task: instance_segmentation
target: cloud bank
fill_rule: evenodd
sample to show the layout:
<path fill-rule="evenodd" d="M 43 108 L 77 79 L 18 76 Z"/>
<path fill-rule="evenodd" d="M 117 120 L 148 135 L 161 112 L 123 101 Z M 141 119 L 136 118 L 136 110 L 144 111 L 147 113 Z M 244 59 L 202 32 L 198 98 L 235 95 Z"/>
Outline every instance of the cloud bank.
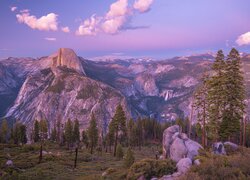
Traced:
<path fill-rule="evenodd" d="M 133 5 L 133 7 L 129 6 L 128 0 L 117 0 L 117 1 L 110 5 L 109 11 L 103 16 L 97 17 L 96 15 L 92 15 L 89 19 L 84 20 L 76 32 L 77 35 L 95 35 L 99 32 L 103 32 L 107 34 L 116 34 L 125 29 L 137 29 L 139 28 L 131 28 L 130 24 L 128 26 L 130 19 L 134 16 L 135 12 L 144 13 L 150 10 L 150 8 L 153 2 L 153 0 L 136 0 Z"/>
<path fill-rule="evenodd" d="M 247 32 L 247 33 L 240 35 L 236 41 L 236 43 L 240 46 L 246 45 L 250 45 L 250 32 Z"/>
<path fill-rule="evenodd" d="M 29 11 L 27 10 L 24 10 L 20 11 L 20 14 L 17 14 L 16 17 L 19 23 L 23 23 L 30 27 L 30 28 L 39 30 L 44 31 L 57 31 L 58 27 L 58 23 L 57 18 L 58 15 L 54 13 L 50 13 L 46 15 L 39 18 L 33 15 L 30 15 Z"/>

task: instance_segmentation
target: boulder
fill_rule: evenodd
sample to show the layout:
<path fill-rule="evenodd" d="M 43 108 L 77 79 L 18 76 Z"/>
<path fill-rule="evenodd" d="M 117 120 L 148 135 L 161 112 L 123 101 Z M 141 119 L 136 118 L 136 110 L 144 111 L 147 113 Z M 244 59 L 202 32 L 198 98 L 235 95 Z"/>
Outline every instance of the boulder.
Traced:
<path fill-rule="evenodd" d="M 198 150 L 203 147 L 198 143 L 190 139 L 189 138 L 186 142 L 185 140 L 185 145 L 187 149 L 188 153 L 187 152 L 187 157 L 191 159 L 191 160 L 195 159 L 193 158 L 199 154 Z"/>
<path fill-rule="evenodd" d="M 224 145 L 225 147 L 225 145 L 230 147 L 233 151 L 235 151 L 240 147 L 236 144 L 228 141 L 223 143 Z"/>
<path fill-rule="evenodd" d="M 6 165 L 7 166 L 11 167 L 12 165 L 13 167 L 13 161 L 11 160 L 7 160 Z"/>
<path fill-rule="evenodd" d="M 179 138 L 175 138 L 174 142 L 171 144 L 170 151 L 170 157 L 173 161 L 177 162 L 181 159 L 185 157 L 186 157 L 186 156 L 188 153 L 187 149 L 183 140 Z"/>
<path fill-rule="evenodd" d="M 177 164 L 177 166 L 178 172 L 182 173 L 186 173 L 190 168 L 192 165 L 192 160 L 189 158 L 184 158 L 180 160 Z"/>
<path fill-rule="evenodd" d="M 172 138 L 175 133 L 180 131 L 180 127 L 177 125 L 173 125 L 175 126 L 172 126 L 168 128 L 165 131 L 164 129 L 163 138 L 163 156 L 166 157 L 169 155 L 170 147 L 171 143 L 172 145 L 173 138 Z"/>
<path fill-rule="evenodd" d="M 185 158 L 187 157 L 193 161 L 196 155 L 197 157 L 198 153 L 198 152 L 200 148 L 203 148 L 200 144 L 188 138 L 188 137 L 185 133 L 181 133 L 179 132 L 180 128 L 177 124 L 166 129 L 163 134 L 163 156 L 165 157 L 169 157 L 176 162 L 178 162 L 180 159 Z"/>
<path fill-rule="evenodd" d="M 225 145 L 221 142 L 217 142 L 212 145 L 213 151 L 214 154 L 223 155 L 227 154 L 226 153 L 224 146 Z"/>

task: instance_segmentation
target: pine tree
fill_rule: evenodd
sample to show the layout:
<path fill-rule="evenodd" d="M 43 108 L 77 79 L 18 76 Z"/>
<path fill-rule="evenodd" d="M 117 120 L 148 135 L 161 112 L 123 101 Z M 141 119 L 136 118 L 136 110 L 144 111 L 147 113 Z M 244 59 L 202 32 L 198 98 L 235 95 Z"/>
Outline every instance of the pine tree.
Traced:
<path fill-rule="evenodd" d="M 80 140 L 80 134 L 79 125 L 79 121 L 77 120 L 76 119 L 74 123 L 73 134 L 73 139 L 74 143 L 77 143 L 78 144 Z"/>
<path fill-rule="evenodd" d="M 214 142 L 218 141 L 219 137 L 219 131 L 220 123 L 222 120 L 222 115 L 225 108 L 225 103 L 226 95 L 225 91 L 226 89 L 225 78 L 226 80 L 225 73 L 225 63 L 224 58 L 225 58 L 222 50 L 218 50 L 216 58 L 215 61 L 212 66 L 213 74 L 213 75 L 208 81 L 208 99 L 207 97 L 208 103 L 208 109 L 209 117 L 208 115 L 209 138 Z"/>
<path fill-rule="evenodd" d="M 135 124 L 133 119 L 130 119 L 127 126 L 127 129 L 128 133 L 127 131 L 128 138 L 128 142 L 129 146 L 133 146 L 135 141 L 134 142 L 133 129 L 135 125 Z"/>
<path fill-rule="evenodd" d="M 133 152 L 130 147 L 129 147 L 125 156 L 124 161 L 124 165 L 127 169 L 128 168 L 135 162 L 135 160 Z"/>
<path fill-rule="evenodd" d="M 88 130 L 88 135 L 89 143 L 91 151 L 91 154 L 93 154 L 93 151 L 96 146 L 97 146 L 98 138 L 98 130 L 96 120 L 94 115 L 92 112 L 91 117 L 90 124 Z"/>
<path fill-rule="evenodd" d="M 48 128 L 47 121 L 44 119 L 40 121 L 39 126 L 39 128 L 40 132 L 39 130 L 40 140 L 45 141 L 48 137 Z"/>
<path fill-rule="evenodd" d="M 225 109 L 222 116 L 222 120 L 220 128 L 220 135 L 222 139 L 226 139 L 230 140 L 234 135 L 234 137 L 241 131 L 240 128 L 240 123 L 242 122 L 245 108 L 244 99 L 245 101 L 245 93 L 244 80 L 243 75 L 240 69 L 241 67 L 241 59 L 238 51 L 234 48 L 230 51 L 226 64 L 225 76 L 226 78 L 225 82 L 226 86 L 226 91 L 225 89 L 226 96 Z"/>
<path fill-rule="evenodd" d="M 39 131 L 40 131 L 39 128 L 39 122 L 36 120 L 35 119 L 33 134 L 34 142 L 38 142 L 40 140 Z"/>
<path fill-rule="evenodd" d="M 20 131 L 19 138 L 19 142 L 23 143 L 21 144 L 26 144 L 27 142 L 26 130 L 26 126 L 22 124 L 23 125 L 20 125 L 19 129 L 20 127 L 19 133 Z"/>
<path fill-rule="evenodd" d="M 122 159 L 123 157 L 123 150 L 121 144 L 118 144 L 117 149 L 116 156 L 118 159 Z"/>
<path fill-rule="evenodd" d="M 83 130 L 82 133 L 82 141 L 86 148 L 88 148 L 89 142 L 87 133 Z"/>
<path fill-rule="evenodd" d="M 207 127 L 208 115 L 209 117 L 208 108 L 208 75 L 206 74 L 204 74 L 202 78 L 202 84 L 199 86 L 194 95 L 195 97 L 194 96 L 195 103 L 194 101 L 194 106 L 197 112 L 197 120 L 200 125 L 201 125 L 202 131 L 202 143 L 203 147 L 205 147 L 207 143 L 207 130 L 206 132 Z"/>
<path fill-rule="evenodd" d="M 51 132 L 51 136 L 50 139 L 52 142 L 56 142 L 57 140 L 57 130 L 55 125 Z"/>
<path fill-rule="evenodd" d="M 15 144 L 19 144 L 20 142 L 20 128 L 21 124 L 18 122 L 16 122 L 13 127 L 12 129 L 14 130 L 12 130 L 13 134 L 13 140 Z"/>
<path fill-rule="evenodd" d="M 68 148 L 72 146 L 73 140 L 73 127 L 72 122 L 69 118 L 67 122 L 66 121 L 65 130 L 65 140 L 68 146 Z"/>
<path fill-rule="evenodd" d="M 119 132 L 123 134 L 127 133 L 126 132 L 126 118 L 125 113 L 121 105 L 119 104 L 116 109 L 116 111 L 114 117 L 113 117 L 111 122 L 110 123 L 109 130 L 111 135 L 114 135 L 114 156 L 116 156 L 116 150 L 118 142 L 119 134 Z"/>
<path fill-rule="evenodd" d="M 5 143 L 7 142 L 8 132 L 8 127 L 7 120 L 5 119 L 3 120 L 2 120 L 0 132 L 0 142 Z"/>

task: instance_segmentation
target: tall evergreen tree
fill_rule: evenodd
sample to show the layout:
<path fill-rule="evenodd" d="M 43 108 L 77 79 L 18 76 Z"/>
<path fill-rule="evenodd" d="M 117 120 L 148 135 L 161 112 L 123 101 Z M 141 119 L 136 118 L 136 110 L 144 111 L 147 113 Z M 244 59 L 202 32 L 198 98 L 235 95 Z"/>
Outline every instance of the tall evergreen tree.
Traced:
<path fill-rule="evenodd" d="M 27 142 L 26 130 L 26 126 L 22 124 L 21 124 L 19 128 L 20 128 L 19 132 L 20 132 L 19 136 L 19 140 L 22 144 L 26 144 Z"/>
<path fill-rule="evenodd" d="M 226 95 L 225 109 L 222 116 L 222 122 L 220 128 L 220 135 L 222 139 L 228 139 L 230 140 L 233 136 L 235 137 L 240 131 L 240 123 L 243 119 L 244 112 L 245 108 L 244 99 L 245 101 L 245 93 L 244 80 L 243 75 L 240 68 L 241 68 L 241 59 L 238 51 L 234 48 L 230 51 L 226 64 L 225 76 L 226 78 L 226 87 L 225 91 Z"/>
<path fill-rule="evenodd" d="M 208 112 L 208 75 L 205 73 L 202 78 L 202 84 L 199 86 L 194 95 L 195 96 L 194 100 L 195 99 L 194 105 L 197 112 L 197 120 L 200 125 L 201 125 L 202 131 L 202 143 L 203 147 L 205 147 L 207 143 L 207 130 Z"/>
<path fill-rule="evenodd" d="M 51 136 L 50 139 L 52 142 L 56 142 L 57 140 L 57 132 L 56 125 L 54 125 L 54 127 L 51 132 Z"/>
<path fill-rule="evenodd" d="M 8 127 L 7 120 L 5 119 L 3 120 L 2 120 L 0 132 L 0 142 L 5 143 L 7 142 L 8 132 Z"/>
<path fill-rule="evenodd" d="M 130 119 L 127 126 L 128 143 L 129 146 L 133 146 L 134 144 L 134 138 L 135 138 L 133 134 L 133 129 L 135 125 L 134 120 L 132 119 Z"/>
<path fill-rule="evenodd" d="M 46 120 L 44 119 L 40 121 L 39 126 L 39 128 L 40 132 L 39 130 L 40 140 L 42 140 L 43 141 L 47 139 L 48 137 L 48 125 Z"/>
<path fill-rule="evenodd" d="M 92 155 L 93 153 L 93 151 L 96 146 L 97 146 L 98 140 L 98 130 L 96 120 L 94 115 L 92 112 L 91 117 L 90 124 L 88 130 L 88 136 L 89 142 L 91 153 Z"/>
<path fill-rule="evenodd" d="M 33 134 L 33 138 L 34 142 L 38 142 L 40 140 L 39 131 L 40 131 L 39 128 L 39 122 L 36 120 L 35 119 Z"/>
<path fill-rule="evenodd" d="M 76 119 L 74 123 L 73 134 L 73 139 L 74 143 L 79 143 L 80 139 L 80 134 L 79 125 L 79 121 Z"/>
<path fill-rule="evenodd" d="M 226 89 L 225 78 L 226 80 L 225 71 L 225 63 L 224 58 L 225 58 L 222 50 L 219 50 L 212 66 L 213 74 L 213 75 L 208 81 L 208 99 L 207 97 L 208 103 L 208 114 L 209 112 L 208 120 L 208 124 L 209 130 L 208 135 L 211 140 L 215 142 L 218 141 L 219 137 L 219 131 L 220 123 L 222 120 L 222 114 L 224 110 L 225 106 L 226 92 L 225 94 Z"/>
<path fill-rule="evenodd" d="M 71 147 L 73 142 L 74 137 L 73 136 L 73 125 L 71 120 L 69 118 L 67 122 L 66 121 L 65 130 L 65 140 L 67 143 L 68 147 Z"/>
<path fill-rule="evenodd" d="M 89 142 L 87 133 L 83 130 L 82 133 L 82 141 L 86 148 L 88 148 Z"/>
<path fill-rule="evenodd" d="M 114 156 L 116 156 L 116 151 L 119 135 L 119 131 L 122 134 L 126 133 L 126 118 L 125 113 L 121 105 L 119 104 L 116 109 L 116 111 L 114 117 L 113 117 L 111 122 L 110 123 L 110 130 L 109 128 L 110 133 L 114 135 Z"/>

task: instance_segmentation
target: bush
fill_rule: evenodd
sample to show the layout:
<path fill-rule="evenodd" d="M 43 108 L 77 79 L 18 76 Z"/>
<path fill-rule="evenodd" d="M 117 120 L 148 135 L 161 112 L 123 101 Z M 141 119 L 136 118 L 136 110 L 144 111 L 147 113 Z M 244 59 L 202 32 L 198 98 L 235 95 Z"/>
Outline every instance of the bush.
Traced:
<path fill-rule="evenodd" d="M 116 156 L 118 159 L 122 159 L 123 157 L 123 150 L 121 145 L 119 144 L 118 144 L 116 152 Z"/>
<path fill-rule="evenodd" d="M 200 178 L 201 179 L 207 180 L 214 179 L 212 180 L 227 179 L 245 179 L 249 178 L 250 174 L 250 150 L 245 148 L 242 152 L 228 156 L 216 155 L 211 155 L 213 154 L 207 155 L 210 153 L 206 153 L 206 156 L 202 158 L 202 162 L 199 166 L 195 166 L 191 168 L 191 171 L 186 175 L 189 176 L 195 176 Z"/>
<path fill-rule="evenodd" d="M 147 179 L 149 179 L 153 177 L 161 177 L 164 175 L 171 174 L 175 172 L 176 170 L 176 163 L 169 159 L 163 160 L 148 159 L 144 159 L 140 161 L 133 164 L 130 168 L 128 172 L 127 179 L 131 180 L 135 180 L 139 178 L 140 176 L 144 176 Z"/>
<path fill-rule="evenodd" d="M 131 149 L 132 148 L 128 148 L 126 155 L 124 159 L 124 166 L 128 168 L 133 164 L 135 160 L 134 155 Z"/>

